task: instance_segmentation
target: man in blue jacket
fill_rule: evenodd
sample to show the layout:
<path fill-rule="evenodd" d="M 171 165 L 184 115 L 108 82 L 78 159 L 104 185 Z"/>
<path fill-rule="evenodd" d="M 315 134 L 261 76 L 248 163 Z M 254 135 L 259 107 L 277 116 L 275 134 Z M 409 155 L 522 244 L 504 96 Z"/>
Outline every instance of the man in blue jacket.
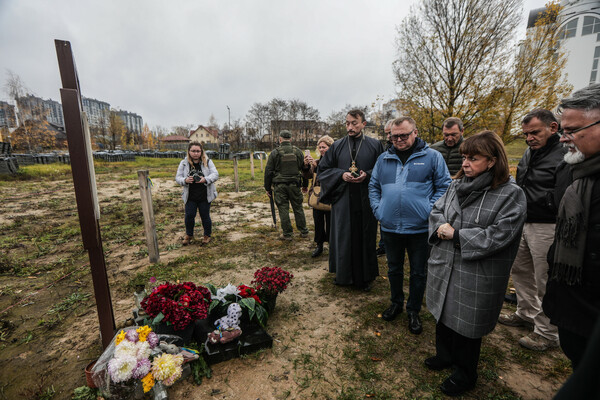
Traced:
<path fill-rule="evenodd" d="M 419 137 L 415 121 L 409 117 L 401 117 L 393 120 L 391 134 L 393 146 L 380 155 L 374 167 L 369 185 L 369 197 L 371 206 L 375 216 L 380 222 L 388 261 L 388 276 L 391 292 L 391 304 L 382 314 L 383 320 L 390 321 L 402 312 L 404 303 L 403 280 L 404 253 L 408 252 L 410 268 L 409 296 L 406 304 L 409 331 L 414 334 L 421 334 L 422 325 L 419 315 L 425 290 L 427 261 L 429 254 L 428 237 L 428 218 L 433 205 L 446 191 L 451 182 L 451 178 L 443 157 L 439 152 L 432 149 Z"/>

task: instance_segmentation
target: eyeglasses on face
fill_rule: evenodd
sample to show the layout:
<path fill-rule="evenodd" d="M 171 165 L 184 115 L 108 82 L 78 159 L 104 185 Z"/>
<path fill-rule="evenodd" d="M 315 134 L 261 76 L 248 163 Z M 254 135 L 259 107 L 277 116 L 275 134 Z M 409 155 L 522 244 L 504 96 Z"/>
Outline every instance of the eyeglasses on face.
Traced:
<path fill-rule="evenodd" d="M 399 134 L 391 135 L 390 137 L 392 141 L 397 141 L 399 140 L 406 141 L 409 137 L 414 131 L 414 129 L 408 133 L 403 134 Z"/>
<path fill-rule="evenodd" d="M 576 133 L 593 126 L 600 124 L 600 120 L 597 121 L 583 127 L 575 129 L 571 131 L 559 130 L 557 134 L 561 137 L 566 137 L 571 140 Z"/>

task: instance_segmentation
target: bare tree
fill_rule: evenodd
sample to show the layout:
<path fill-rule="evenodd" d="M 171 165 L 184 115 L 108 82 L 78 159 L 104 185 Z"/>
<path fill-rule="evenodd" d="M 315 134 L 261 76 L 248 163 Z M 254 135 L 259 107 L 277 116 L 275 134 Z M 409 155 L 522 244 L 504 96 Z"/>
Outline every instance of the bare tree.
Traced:
<path fill-rule="evenodd" d="M 329 130 L 329 135 L 336 139 L 345 136 L 347 132 L 346 131 L 345 126 L 346 116 L 349 111 L 354 109 L 358 109 L 364 112 L 366 117 L 368 113 L 368 106 L 355 106 L 347 104 L 344 108 L 338 111 L 334 111 L 327 117 L 327 121 Z"/>
<path fill-rule="evenodd" d="M 15 110 L 17 127 L 22 127 L 25 141 L 27 145 L 27 149 L 31 154 L 32 147 L 29 128 L 24 122 L 29 119 L 33 119 L 31 115 L 33 113 L 19 100 L 31 95 L 30 91 L 22 80 L 19 75 L 10 70 L 5 70 L 8 76 L 4 86 L 4 90 L 15 103 Z"/>
<path fill-rule="evenodd" d="M 316 129 L 316 124 L 311 121 L 318 122 L 320 119 L 320 115 L 319 111 L 315 108 L 310 106 L 305 102 L 299 100 L 298 107 L 298 112 L 299 118 L 302 122 L 303 126 L 300 127 L 301 133 L 304 137 L 306 143 L 306 147 L 310 146 L 309 145 L 309 141 L 311 135 L 315 133 L 312 129 Z"/>
<path fill-rule="evenodd" d="M 271 145 L 273 148 L 274 139 L 281 129 L 281 122 L 287 118 L 287 114 L 289 109 L 289 105 L 285 100 L 278 98 L 273 98 L 269 103 L 269 110 L 271 137 Z"/>
<path fill-rule="evenodd" d="M 251 107 L 246 116 L 246 120 L 247 120 L 250 126 L 250 132 L 251 137 L 255 140 L 261 140 L 263 136 L 269 132 L 270 126 L 270 122 L 269 107 L 267 104 L 263 104 L 256 102 Z"/>
<path fill-rule="evenodd" d="M 533 28 L 528 30 L 526 38 L 518 46 L 518 51 L 509 71 L 495 93 L 491 97 L 488 109 L 493 111 L 498 117 L 498 132 L 506 143 L 513 139 L 520 128 L 521 119 L 530 109 L 538 108 L 553 109 L 558 103 L 560 99 L 569 95 L 573 89 L 563 73 L 567 61 L 566 54 L 560 50 L 558 38 L 559 32 L 559 15 L 562 8 L 556 0 L 547 4 L 546 9 L 538 17 Z"/>
<path fill-rule="evenodd" d="M 403 107 L 418 120 L 421 133 L 430 141 L 441 129 L 441 123 L 445 117 L 459 116 L 467 126 L 471 125 L 480 113 L 479 101 L 490 96 L 506 71 L 505 67 L 511 58 L 512 42 L 522 11 L 522 0 L 423 0 L 398 27 L 396 41 L 398 57 L 394 64 L 396 79 Z"/>
<path fill-rule="evenodd" d="M 208 127 L 210 128 L 218 131 L 219 129 L 219 125 L 218 121 L 214 115 L 214 114 L 211 113 L 210 118 L 209 116 Z"/>

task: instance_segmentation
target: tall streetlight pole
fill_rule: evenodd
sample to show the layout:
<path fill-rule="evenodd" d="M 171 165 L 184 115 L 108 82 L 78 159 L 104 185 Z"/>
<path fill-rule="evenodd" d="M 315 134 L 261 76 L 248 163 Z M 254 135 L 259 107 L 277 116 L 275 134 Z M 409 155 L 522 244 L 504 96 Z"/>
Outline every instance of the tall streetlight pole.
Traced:
<path fill-rule="evenodd" d="M 226 106 L 228 110 L 228 130 L 231 131 L 230 118 L 230 108 L 228 105 Z"/>

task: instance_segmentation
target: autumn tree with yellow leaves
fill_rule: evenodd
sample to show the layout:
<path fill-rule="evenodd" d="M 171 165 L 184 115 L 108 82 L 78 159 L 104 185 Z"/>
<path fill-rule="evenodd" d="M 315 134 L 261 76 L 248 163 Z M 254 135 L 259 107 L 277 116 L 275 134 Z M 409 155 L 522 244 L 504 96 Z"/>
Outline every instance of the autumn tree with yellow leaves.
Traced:
<path fill-rule="evenodd" d="M 156 145 L 156 140 L 153 133 L 149 128 L 147 124 L 144 124 L 141 134 L 141 145 L 142 149 L 154 149 Z"/>
<path fill-rule="evenodd" d="M 11 144 L 14 150 L 18 151 L 39 152 L 64 147 L 64 143 L 57 143 L 56 137 L 57 131 L 53 130 L 48 122 L 44 120 L 33 120 L 29 119 L 22 123 L 19 127 L 12 132 L 10 136 L 11 140 Z"/>
<path fill-rule="evenodd" d="M 117 146 L 126 145 L 126 128 L 121 117 L 120 117 L 116 111 L 112 110 L 111 109 L 109 117 L 109 147 L 114 150 Z M 125 139 L 124 143 L 123 141 L 124 137 Z"/>
<path fill-rule="evenodd" d="M 568 96 L 573 89 L 563 73 L 567 61 L 566 54 L 560 49 L 558 40 L 559 28 L 559 16 L 561 8 L 558 2 L 554 1 L 546 5 L 546 9 L 538 17 L 533 28 L 529 29 L 526 38 L 518 44 L 518 51 L 511 68 L 497 90 L 497 96 L 492 97 L 494 105 L 490 109 L 497 113 L 498 119 L 496 131 L 506 142 L 510 141 L 520 129 L 522 117 L 534 108 L 554 109 L 562 98 Z"/>
<path fill-rule="evenodd" d="M 453 116 L 463 119 L 467 133 L 486 129 L 494 130 L 506 140 L 510 140 L 517 132 L 516 125 L 528 110 L 538 107 L 553 108 L 557 99 L 571 90 L 561 77 L 565 62 L 564 57 L 557 49 L 557 18 L 560 8 L 556 2 L 549 3 L 545 14 L 539 18 L 535 28 L 529 32 L 525 40 L 515 44 L 514 36 L 522 16 L 522 0 L 423 0 L 398 27 L 396 43 L 398 55 L 394 65 L 400 110 L 416 119 L 421 137 L 430 142 L 441 139 L 441 125 L 444 119 Z"/>

